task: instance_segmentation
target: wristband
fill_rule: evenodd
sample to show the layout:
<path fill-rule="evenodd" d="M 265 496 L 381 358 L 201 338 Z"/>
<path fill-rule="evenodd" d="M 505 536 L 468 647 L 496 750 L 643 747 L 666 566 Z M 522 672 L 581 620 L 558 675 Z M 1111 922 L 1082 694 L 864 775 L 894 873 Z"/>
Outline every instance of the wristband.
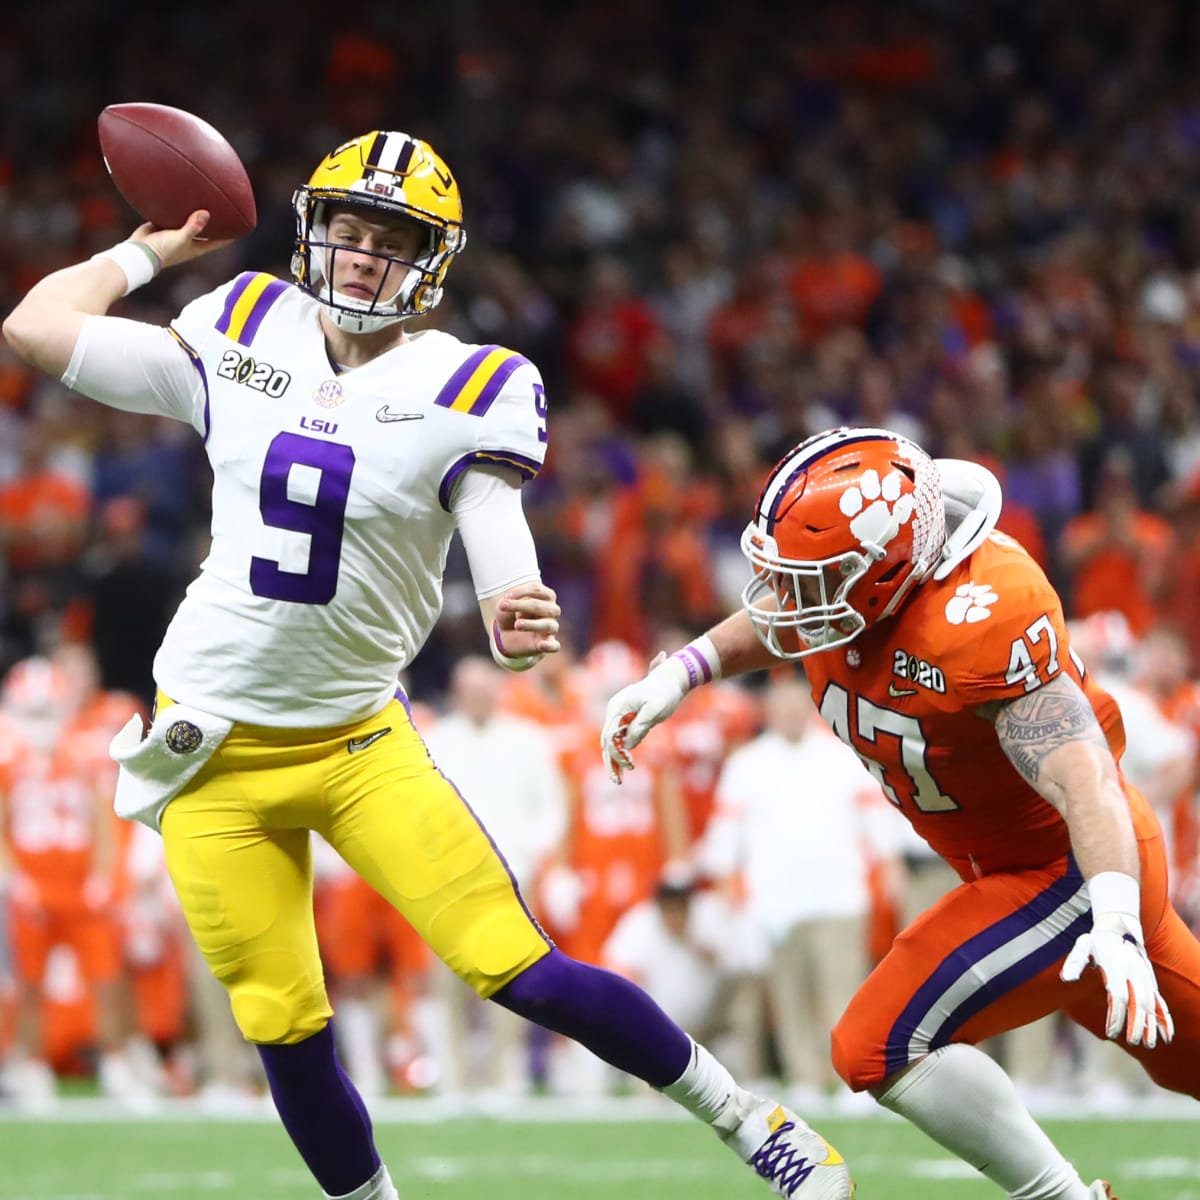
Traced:
<path fill-rule="evenodd" d="M 703 635 L 671 655 L 669 661 L 678 662 L 685 671 L 688 691 L 721 677 L 721 661 L 718 651 L 708 635 Z"/>
<path fill-rule="evenodd" d="M 161 259 L 151 247 L 141 242 L 127 240 L 92 256 L 92 260 L 105 260 L 115 263 L 124 273 L 126 281 L 125 295 L 148 283 L 157 276 L 162 266 Z"/>
<path fill-rule="evenodd" d="M 1140 924 L 1140 886 L 1138 880 L 1123 872 L 1115 871 L 1103 871 L 1093 876 L 1087 881 L 1094 921 L 1099 916 L 1112 914 L 1131 918 Z"/>
<path fill-rule="evenodd" d="M 493 659 L 499 666 L 508 671 L 517 672 L 528 670 L 542 658 L 543 654 L 510 657 L 504 653 L 498 622 L 494 620 L 492 628 L 491 651 Z"/>

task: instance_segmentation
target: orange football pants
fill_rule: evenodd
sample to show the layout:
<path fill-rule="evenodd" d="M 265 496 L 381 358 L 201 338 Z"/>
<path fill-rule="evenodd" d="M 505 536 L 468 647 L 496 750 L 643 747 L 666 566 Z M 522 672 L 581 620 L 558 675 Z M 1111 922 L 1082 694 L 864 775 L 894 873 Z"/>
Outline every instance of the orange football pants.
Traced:
<path fill-rule="evenodd" d="M 1090 968 L 1078 982 L 1067 983 L 1058 978 L 1062 963 L 1078 936 L 1091 928 L 1091 910 L 1075 860 L 1068 856 L 1042 869 L 992 874 L 956 887 L 905 930 L 856 994 L 832 1034 L 833 1063 L 839 1075 L 856 1091 L 876 1087 L 896 1072 L 939 1047 L 954 1042 L 977 1043 L 1060 1010 L 1097 1037 L 1104 1037 L 1107 1001 L 1099 971 Z M 1152 1050 L 1119 1044 L 1142 1063 L 1150 1077 L 1162 1087 L 1200 1098 L 1200 944 L 1167 902 L 1167 865 L 1161 833 L 1140 840 L 1142 921 L 1147 951 L 1175 1025 L 1175 1039 Z"/>

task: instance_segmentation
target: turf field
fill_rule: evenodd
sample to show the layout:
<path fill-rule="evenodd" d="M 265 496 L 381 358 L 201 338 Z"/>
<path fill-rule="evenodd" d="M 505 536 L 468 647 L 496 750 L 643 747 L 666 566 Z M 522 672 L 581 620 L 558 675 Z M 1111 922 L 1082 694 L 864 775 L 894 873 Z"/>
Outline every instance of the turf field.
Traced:
<path fill-rule="evenodd" d="M 593 1119 L 556 1121 L 552 1107 L 532 1119 L 442 1115 L 414 1106 L 409 1120 L 393 1119 L 402 1102 L 377 1119 L 378 1140 L 404 1200 L 753 1200 L 767 1196 L 766 1189 L 698 1124 L 655 1111 L 638 1111 L 629 1120 Z M 139 1119 L 86 1108 L 48 1120 L 0 1116 L 0 1199 L 5 1200 L 245 1200 L 311 1200 L 320 1196 L 271 1113 L 237 1121 L 168 1114 Z M 1200 1200 L 1200 1118 L 1128 1121 L 1092 1120 L 1043 1122 L 1088 1179 L 1101 1174 L 1112 1179 L 1122 1200 Z M 818 1124 L 854 1165 L 861 1200 L 998 1200 L 1001 1194 L 901 1121 L 884 1117 L 828 1118 Z"/>

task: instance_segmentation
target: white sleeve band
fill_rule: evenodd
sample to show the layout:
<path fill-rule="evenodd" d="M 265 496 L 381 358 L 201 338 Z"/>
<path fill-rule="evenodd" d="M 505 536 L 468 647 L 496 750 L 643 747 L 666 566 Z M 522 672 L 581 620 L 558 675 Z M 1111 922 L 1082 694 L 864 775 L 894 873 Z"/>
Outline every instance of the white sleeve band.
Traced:
<path fill-rule="evenodd" d="M 1114 871 L 1098 872 L 1087 881 L 1094 922 L 1097 917 L 1108 914 L 1117 914 L 1140 922 L 1140 886 L 1137 880 L 1124 872 Z"/>
<path fill-rule="evenodd" d="M 519 583 L 540 579 L 535 543 L 523 511 L 520 489 L 512 473 L 473 467 L 465 472 L 455 491 L 451 505 L 466 554 L 477 598 L 482 600 L 500 594 Z"/>
<path fill-rule="evenodd" d="M 145 244 L 133 241 L 124 241 L 92 256 L 92 260 L 101 259 L 113 262 L 122 270 L 127 280 L 124 296 L 150 282 L 161 271 L 161 260 L 152 248 Z"/>

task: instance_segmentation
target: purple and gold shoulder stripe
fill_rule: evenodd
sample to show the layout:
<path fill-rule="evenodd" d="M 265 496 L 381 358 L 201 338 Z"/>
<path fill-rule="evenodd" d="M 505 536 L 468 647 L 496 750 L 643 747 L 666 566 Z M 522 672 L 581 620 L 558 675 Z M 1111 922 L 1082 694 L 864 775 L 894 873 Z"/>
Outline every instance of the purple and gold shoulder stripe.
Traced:
<path fill-rule="evenodd" d="M 267 313 L 279 298 L 291 285 L 267 273 L 259 272 L 245 272 L 237 277 L 226 299 L 225 306 L 215 326 L 218 332 L 247 347 L 251 345 Z"/>
<path fill-rule="evenodd" d="M 487 345 L 479 348 L 466 358 L 442 388 L 434 402 L 435 406 L 482 417 L 486 413 L 508 380 L 519 367 L 528 364 L 528 360 L 514 351 L 495 345 Z"/>

